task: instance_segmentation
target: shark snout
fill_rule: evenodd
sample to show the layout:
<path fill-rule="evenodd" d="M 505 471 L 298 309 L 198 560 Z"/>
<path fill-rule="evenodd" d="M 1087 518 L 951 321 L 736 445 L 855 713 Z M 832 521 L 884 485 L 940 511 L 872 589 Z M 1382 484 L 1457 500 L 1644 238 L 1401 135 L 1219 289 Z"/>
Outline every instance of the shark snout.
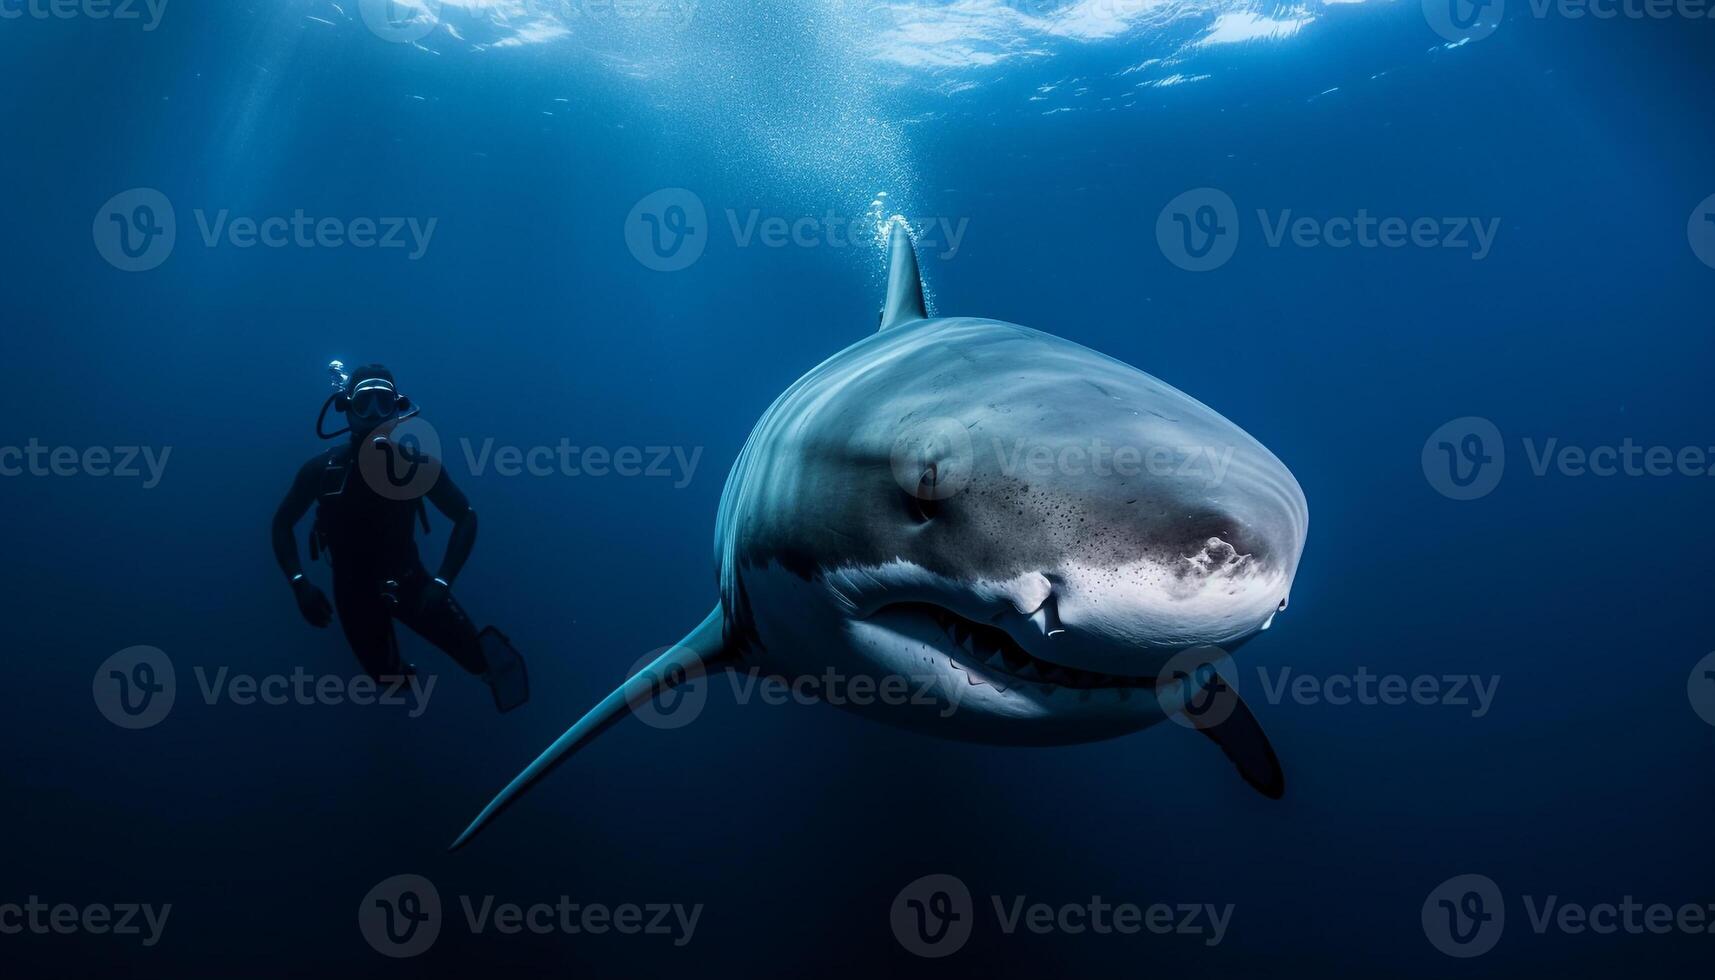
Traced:
<path fill-rule="evenodd" d="M 1064 621 L 1088 623 L 1092 629 L 1123 642 L 1134 642 L 1149 650 L 1174 652 L 1195 646 L 1212 645 L 1232 649 L 1273 625 L 1275 617 L 1287 607 L 1304 542 L 1302 511 L 1273 506 L 1260 516 L 1255 510 L 1228 518 L 1226 527 L 1186 541 L 1177 552 L 1163 552 L 1161 560 L 1145 561 L 1078 577 L 1079 590 L 1070 590 L 1062 607 Z"/>
<path fill-rule="evenodd" d="M 1221 486 L 1206 490 L 1106 502 L 1102 521 L 1080 514 L 1082 526 L 1096 525 L 1087 538 L 1052 563 L 1009 580 L 1001 623 L 1035 656 L 1077 668 L 1128 674 L 1152 673 L 1183 649 L 1210 644 L 1231 650 L 1272 626 L 1287 605 L 1307 534 L 1307 506 L 1300 486 L 1284 466 L 1259 445 L 1249 454 L 1236 454 Z"/>

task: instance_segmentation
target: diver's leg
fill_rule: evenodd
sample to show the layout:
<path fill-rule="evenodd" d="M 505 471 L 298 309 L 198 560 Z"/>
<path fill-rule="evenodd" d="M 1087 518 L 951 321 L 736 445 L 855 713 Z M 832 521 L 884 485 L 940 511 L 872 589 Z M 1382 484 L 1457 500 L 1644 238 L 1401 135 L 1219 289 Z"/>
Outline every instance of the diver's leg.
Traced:
<path fill-rule="evenodd" d="M 396 615 L 412 629 L 451 657 L 468 672 L 483 679 L 489 687 L 497 709 L 503 713 L 513 710 L 527 702 L 529 697 L 528 675 L 525 663 L 502 634 L 491 627 L 479 633 L 457 602 L 450 594 L 424 608 L 416 604 L 421 592 L 412 588 L 411 602 L 402 602 Z M 427 581 L 426 572 L 419 581 Z"/>
<path fill-rule="evenodd" d="M 336 574 L 334 594 L 335 606 L 342 629 L 353 652 L 368 675 L 373 678 L 390 680 L 407 673 L 401 658 L 390 611 L 371 583 L 341 582 Z"/>
<path fill-rule="evenodd" d="M 400 620 L 430 643 L 447 654 L 467 672 L 479 676 L 486 674 L 488 667 L 477 629 L 449 591 L 442 600 L 420 608 L 418 600 L 421 588 L 429 579 L 428 574 L 424 572 L 412 577 L 408 594 L 401 596 L 400 608 L 395 613 Z"/>

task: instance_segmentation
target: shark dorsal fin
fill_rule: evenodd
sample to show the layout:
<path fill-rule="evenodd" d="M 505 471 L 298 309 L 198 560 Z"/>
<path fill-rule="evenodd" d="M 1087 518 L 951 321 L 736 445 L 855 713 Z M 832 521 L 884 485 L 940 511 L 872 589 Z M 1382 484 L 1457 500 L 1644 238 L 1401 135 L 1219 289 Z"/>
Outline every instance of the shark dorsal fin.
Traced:
<path fill-rule="evenodd" d="M 887 292 L 880 319 L 880 330 L 884 331 L 903 323 L 925 319 L 927 314 L 922 283 L 913 244 L 904 220 L 896 218 L 892 223 L 890 238 Z"/>

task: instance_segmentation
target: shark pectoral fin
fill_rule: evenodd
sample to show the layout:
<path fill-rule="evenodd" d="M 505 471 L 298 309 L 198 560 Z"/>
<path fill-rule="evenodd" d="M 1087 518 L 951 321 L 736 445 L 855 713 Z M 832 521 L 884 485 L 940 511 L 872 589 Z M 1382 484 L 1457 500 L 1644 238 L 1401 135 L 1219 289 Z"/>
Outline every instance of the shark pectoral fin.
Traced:
<path fill-rule="evenodd" d="M 1223 685 L 1233 698 L 1233 711 L 1224 721 L 1198 729 L 1219 746 L 1246 782 L 1269 799 L 1280 799 L 1284 794 L 1284 775 L 1275 752 L 1256 718 L 1232 686 L 1222 681 Z"/>
<path fill-rule="evenodd" d="M 901 323 L 925 319 L 927 315 L 926 306 L 919 268 L 910 234 L 903 219 L 893 221 L 890 235 L 888 285 L 879 328 L 882 332 Z"/>
<path fill-rule="evenodd" d="M 645 667 L 636 672 L 556 740 L 498 794 L 452 844 L 448 850 L 458 850 L 543 777 L 589 741 L 657 695 L 695 677 L 731 668 L 733 657 L 725 645 L 723 611 L 718 605 L 696 629 Z"/>

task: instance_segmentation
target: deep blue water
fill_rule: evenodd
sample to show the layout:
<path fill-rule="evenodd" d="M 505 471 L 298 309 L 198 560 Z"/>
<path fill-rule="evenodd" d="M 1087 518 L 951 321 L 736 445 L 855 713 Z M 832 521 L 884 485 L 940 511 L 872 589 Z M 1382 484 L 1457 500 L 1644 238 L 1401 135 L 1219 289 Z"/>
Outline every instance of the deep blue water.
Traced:
<path fill-rule="evenodd" d="M 1713 268 L 1698 259 L 1695 209 L 1715 191 L 1709 20 L 1537 17 L 1517 1 L 1493 35 L 1450 48 L 1408 2 L 1256 10 L 1301 26 L 1257 43 L 1195 43 L 1226 8 L 1214 3 L 1102 37 L 1030 28 L 1066 11 L 1038 4 L 950 51 L 1014 51 L 994 64 L 914 62 L 930 45 L 886 34 L 940 7 L 881 11 L 819 2 L 703 3 L 687 27 L 575 21 L 558 37 L 509 4 L 451 4 L 420 44 L 389 43 L 327 2 L 172 0 L 156 27 L 84 16 L 0 20 L 4 432 L 0 446 L 170 448 L 160 479 L 17 474 L 0 480 L 7 512 L 4 848 L 0 902 L 172 904 L 158 944 L 112 935 L 0 934 L 6 976 L 303 976 L 311 973 L 787 976 L 915 973 L 1482 976 L 1706 970 L 1712 935 L 1534 932 L 1526 901 L 1711 905 L 1715 728 L 1701 718 L 1693 668 L 1715 645 L 1707 611 L 1715 558 L 1708 475 L 1534 475 L 1528 445 L 1710 447 Z M 821 706 L 735 706 L 719 686 L 696 725 L 670 732 L 627 721 L 604 736 L 462 853 L 442 850 L 491 794 L 644 656 L 692 628 L 715 601 L 710 543 L 723 478 L 755 419 L 792 379 L 874 328 L 882 261 L 874 246 L 740 246 L 731 221 L 863 214 L 877 191 L 907 217 L 963 223 L 956 254 L 923 258 L 936 309 L 1030 324 L 1121 358 L 1205 401 L 1271 447 L 1303 484 L 1313 519 L 1289 612 L 1239 656 L 1248 671 L 1484 678 L 1492 706 L 1256 703 L 1290 780 L 1280 803 L 1252 794 L 1211 745 L 1172 725 L 1081 748 L 1003 749 L 928 739 Z M 406 652 L 442 680 L 422 718 L 373 706 L 204 704 L 194 672 L 354 674 L 340 637 L 303 624 L 268 550 L 267 522 L 297 467 L 321 448 L 311 431 L 329 358 L 386 361 L 441 435 L 449 468 L 483 515 L 479 543 L 456 591 L 479 622 L 500 624 L 530 659 L 536 696 L 523 711 L 497 717 L 483 690 L 411 637 Z M 695 937 L 471 934 L 459 895 L 518 903 L 702 903 Z M 1005 934 L 987 903 L 993 895 L 1050 903 L 1209 903 L 1234 909 L 1221 943 L 1184 935 Z M 1255 210 L 1304 216 L 1470 217 L 1497 223 L 1492 249 L 1268 247 Z M 426 249 L 205 246 L 197 222 L 229 215 L 434 219 Z M 473 474 L 461 446 L 678 447 L 699 462 L 673 477 Z M 388 960 L 364 942 L 356 911 L 376 882 L 406 872 L 432 879 L 447 909 L 440 937 L 420 958 Z M 977 897 L 975 934 L 949 959 L 916 959 L 895 940 L 888 909 L 909 881 L 956 874 Z M 162 723 L 136 732 L 108 723 L 91 698 L 98 665 L 135 644 L 161 648 L 176 666 L 177 703 Z M 1459 874 L 1484 874 L 1505 894 L 1506 930 L 1490 953 L 1453 960 L 1431 944 L 1419 915 L 1432 890 Z M 1181 270 L 1157 247 L 1156 218 L 1176 194 L 1208 186 L 1233 199 L 1242 226 L 1232 260 L 1208 273 Z M 1432 431 L 1470 415 L 1492 421 L 1506 445 L 1505 477 L 1480 500 L 1439 494 L 1421 459 Z M 681 272 L 647 269 L 626 245 L 632 206 L 662 188 L 684 188 L 705 207 L 706 251 Z M 104 202 L 131 188 L 154 188 L 173 204 L 178 240 L 159 268 L 127 273 L 98 250 Z M 437 516 L 425 553 L 436 562 L 448 523 Z M 1171 69 L 1196 81 L 1140 88 Z"/>

